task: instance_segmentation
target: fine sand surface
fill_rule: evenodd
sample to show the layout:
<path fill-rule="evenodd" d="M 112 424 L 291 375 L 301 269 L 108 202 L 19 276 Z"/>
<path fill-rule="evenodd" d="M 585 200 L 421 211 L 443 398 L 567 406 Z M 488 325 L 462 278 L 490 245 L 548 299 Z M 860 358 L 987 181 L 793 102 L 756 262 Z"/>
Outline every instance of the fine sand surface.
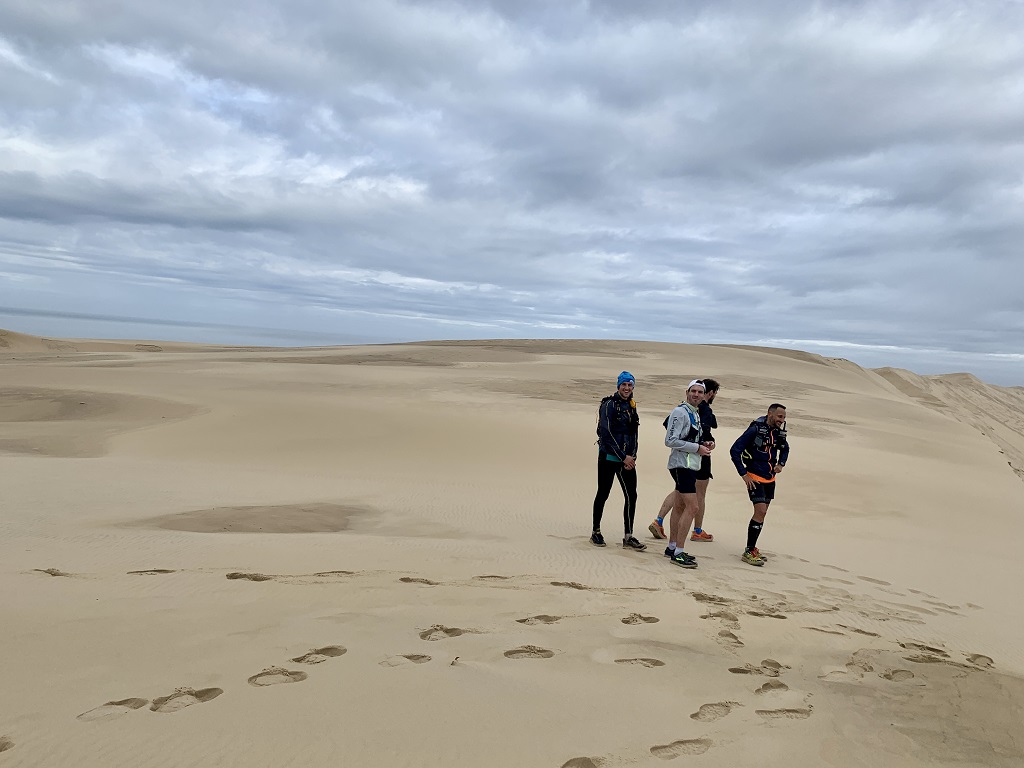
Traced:
<path fill-rule="evenodd" d="M 1019 598 L 1024 524 L 1024 389 L 991 387 L 966 374 L 927 377 L 778 349 L 595 341 L 487 341 L 290 350 L 44 339 L 0 331 L 0 768 L 214 766 L 658 766 L 1006 766 L 1024 766 L 1024 606 Z M 645 528 L 670 487 L 661 420 L 700 374 L 720 379 L 718 442 L 705 526 L 717 540 L 688 546 L 701 563 L 694 572 L 672 566 Z M 621 497 L 614 488 L 603 523 L 608 548 L 588 544 L 595 477 L 595 411 L 622 368 L 635 373 L 641 421 L 637 533 L 651 548 L 641 554 L 619 548 Z M 773 400 L 787 404 L 792 455 L 759 542 L 769 564 L 755 569 L 739 561 L 751 508 L 726 453 L 734 437 Z"/>

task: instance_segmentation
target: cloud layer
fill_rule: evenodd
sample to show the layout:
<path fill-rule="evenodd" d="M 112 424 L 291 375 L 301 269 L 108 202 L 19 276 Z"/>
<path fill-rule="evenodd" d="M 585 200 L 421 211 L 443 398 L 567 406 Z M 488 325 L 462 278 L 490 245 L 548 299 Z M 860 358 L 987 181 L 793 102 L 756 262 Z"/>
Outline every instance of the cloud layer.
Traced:
<path fill-rule="evenodd" d="M 875 365 L 896 364 L 923 370 L 967 368 L 1004 382 L 1024 384 L 1024 259 L 1024 56 L 1022 3 L 846 2 L 823 3 L 527 2 L 253 2 L 229 8 L 187 0 L 169 4 L 11 1 L 0 11 L 0 305 L 24 310 L 156 318 L 219 325 L 287 328 L 342 339 L 570 336 L 786 344 Z"/>

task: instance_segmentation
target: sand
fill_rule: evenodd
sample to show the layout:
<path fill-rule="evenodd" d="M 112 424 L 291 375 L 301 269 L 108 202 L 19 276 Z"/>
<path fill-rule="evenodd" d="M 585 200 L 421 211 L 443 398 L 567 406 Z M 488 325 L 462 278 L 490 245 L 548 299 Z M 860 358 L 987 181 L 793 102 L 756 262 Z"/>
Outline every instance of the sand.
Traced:
<path fill-rule="evenodd" d="M 488 341 L 291 350 L 201 346 L 160 342 L 56 340 L 0 331 L 0 617 L 0 767 L 21 766 L 597 766 L 684 764 L 820 766 L 1019 766 L 1024 764 L 1024 609 L 1018 596 L 1024 505 L 1024 389 L 993 387 L 965 374 L 929 378 L 786 350 L 600 341 Z M 718 448 L 705 526 L 717 540 L 689 545 L 701 567 L 687 572 L 670 564 L 645 528 L 670 487 L 661 421 L 698 374 L 720 379 Z M 621 498 L 614 489 L 602 524 L 611 547 L 588 544 L 595 475 L 595 407 L 624 367 L 635 373 L 641 420 L 638 533 L 651 546 L 642 554 L 619 548 Z M 740 562 L 750 504 L 726 454 L 728 443 L 775 399 L 788 405 L 792 455 L 759 543 L 770 561 L 761 569 Z"/>

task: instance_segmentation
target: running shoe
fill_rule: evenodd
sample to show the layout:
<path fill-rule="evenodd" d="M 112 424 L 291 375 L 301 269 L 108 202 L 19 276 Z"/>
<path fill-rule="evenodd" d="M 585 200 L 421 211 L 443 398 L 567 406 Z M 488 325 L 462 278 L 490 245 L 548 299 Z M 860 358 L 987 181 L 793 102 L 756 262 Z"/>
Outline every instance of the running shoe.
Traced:
<path fill-rule="evenodd" d="M 671 558 L 672 563 L 683 568 L 694 569 L 698 567 L 696 559 L 684 552 L 680 551 Z"/>
<path fill-rule="evenodd" d="M 625 549 L 632 549 L 638 551 L 644 551 L 648 547 L 632 535 L 623 538 L 622 547 Z"/>
<path fill-rule="evenodd" d="M 714 539 L 713 535 L 705 531 L 701 531 L 700 533 L 694 532 L 690 535 L 690 540 L 693 541 L 712 542 Z"/>
<path fill-rule="evenodd" d="M 768 556 L 760 552 L 758 548 L 754 547 L 752 551 L 763 560 L 766 562 L 769 560 Z"/>
<path fill-rule="evenodd" d="M 667 558 L 672 558 L 674 555 L 674 548 L 670 546 L 665 548 L 664 555 Z"/>
<path fill-rule="evenodd" d="M 606 545 L 603 535 L 599 532 L 596 531 L 592 533 L 590 538 L 590 542 L 596 546 L 601 547 L 605 547 Z"/>
<path fill-rule="evenodd" d="M 655 539 L 665 539 L 667 538 L 662 524 L 655 520 L 649 526 L 649 530 Z"/>
<path fill-rule="evenodd" d="M 742 556 L 742 560 L 747 563 L 754 566 L 763 566 L 766 562 L 764 558 L 760 556 L 756 549 L 756 548 L 745 550 Z"/>

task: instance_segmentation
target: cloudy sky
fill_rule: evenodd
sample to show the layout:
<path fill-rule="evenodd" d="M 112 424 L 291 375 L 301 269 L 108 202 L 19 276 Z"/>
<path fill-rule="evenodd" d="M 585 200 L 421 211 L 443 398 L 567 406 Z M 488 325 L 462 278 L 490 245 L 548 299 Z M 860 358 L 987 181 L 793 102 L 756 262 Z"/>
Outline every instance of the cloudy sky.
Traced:
<path fill-rule="evenodd" d="M 510 0 L 431 2 L 284 0 L 220 3 L 203 0 L 0 0 L 0 327 L 53 335 L 191 339 L 218 342 L 309 344 L 440 338 L 569 337 L 768 344 L 928 372 L 969 370 L 997 383 L 1024 384 L 1024 5 L 1020 1 L 758 2 L 651 0 Z"/>

